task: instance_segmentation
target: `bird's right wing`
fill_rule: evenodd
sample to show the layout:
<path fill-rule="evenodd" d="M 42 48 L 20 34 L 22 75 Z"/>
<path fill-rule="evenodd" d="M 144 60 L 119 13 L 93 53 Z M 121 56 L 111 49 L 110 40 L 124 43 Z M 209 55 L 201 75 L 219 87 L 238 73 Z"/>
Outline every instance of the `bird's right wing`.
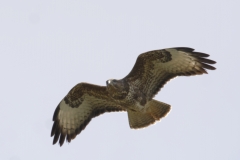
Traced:
<path fill-rule="evenodd" d="M 106 90 L 106 87 L 100 86 L 84 83 L 80 83 L 71 89 L 65 98 L 60 102 L 55 111 L 53 117 L 54 122 L 51 133 L 51 136 L 54 136 L 53 143 L 54 144 L 59 140 L 60 147 L 64 143 L 65 139 L 69 142 L 76 137 L 77 134 L 80 134 L 81 131 L 85 129 L 85 128 L 91 120 L 93 118 L 97 116 L 106 112 L 121 111 L 126 111 L 122 107 L 118 105 L 110 99 Z"/>

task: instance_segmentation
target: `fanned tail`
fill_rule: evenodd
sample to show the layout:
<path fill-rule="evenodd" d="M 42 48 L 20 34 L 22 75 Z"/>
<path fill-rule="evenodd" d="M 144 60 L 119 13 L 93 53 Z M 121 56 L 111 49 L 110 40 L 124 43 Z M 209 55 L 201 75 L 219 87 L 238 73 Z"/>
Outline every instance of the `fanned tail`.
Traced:
<path fill-rule="evenodd" d="M 136 129 L 141 128 L 143 128 L 155 123 L 156 121 L 160 121 L 159 120 L 167 115 L 171 108 L 171 106 L 165 103 L 154 100 L 150 100 L 146 105 L 147 109 L 148 108 L 146 112 L 140 112 L 129 110 L 127 110 L 128 114 L 130 128 Z"/>

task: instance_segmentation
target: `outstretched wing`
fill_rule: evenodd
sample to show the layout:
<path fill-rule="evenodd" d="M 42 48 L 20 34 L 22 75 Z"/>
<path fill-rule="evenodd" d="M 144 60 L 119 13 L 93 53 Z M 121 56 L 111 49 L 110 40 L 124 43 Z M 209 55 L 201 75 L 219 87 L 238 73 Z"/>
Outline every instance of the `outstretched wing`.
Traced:
<path fill-rule="evenodd" d="M 60 102 L 55 111 L 53 117 L 54 122 L 51 133 L 51 136 L 54 136 L 53 143 L 54 144 L 59 140 L 60 147 L 63 144 L 65 139 L 69 142 L 76 137 L 77 134 L 80 134 L 81 131 L 84 130 L 87 125 L 91 120 L 93 118 L 105 112 L 120 111 L 126 111 L 122 107 L 112 101 L 108 96 L 106 89 L 106 87 L 100 86 L 84 83 L 80 83 L 71 89 L 65 98 Z"/>
<path fill-rule="evenodd" d="M 143 93 L 147 96 L 147 100 L 151 100 L 154 96 L 164 85 L 168 81 L 173 78 L 177 76 L 183 76 L 200 75 L 208 72 L 204 69 L 215 70 L 215 68 L 208 64 L 214 64 L 217 62 L 206 58 L 210 55 L 204 53 L 194 52 L 194 49 L 190 48 L 179 47 L 177 48 L 173 48 L 158 50 L 150 51 L 139 55 L 135 64 L 133 68 L 129 74 L 124 78 L 126 80 L 133 85 L 134 85 L 144 92 Z"/>

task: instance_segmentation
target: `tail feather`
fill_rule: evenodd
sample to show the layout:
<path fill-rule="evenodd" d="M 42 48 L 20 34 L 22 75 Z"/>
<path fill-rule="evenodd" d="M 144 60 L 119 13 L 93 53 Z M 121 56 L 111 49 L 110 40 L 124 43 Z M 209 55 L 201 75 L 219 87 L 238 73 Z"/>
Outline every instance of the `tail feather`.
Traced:
<path fill-rule="evenodd" d="M 147 103 L 147 107 L 148 106 L 150 107 L 148 108 L 151 115 L 157 120 L 159 120 L 167 115 L 171 108 L 171 106 L 170 105 L 159 101 L 153 100 L 151 100 L 151 101 Z"/>
<path fill-rule="evenodd" d="M 144 113 L 130 110 L 126 111 L 128 112 L 128 115 L 130 128 L 136 129 L 141 128 L 147 127 L 149 125 L 154 123 L 155 121 L 155 120 L 152 115 L 148 113 Z"/>
<path fill-rule="evenodd" d="M 147 109 L 146 112 L 140 112 L 129 110 L 127 110 L 128 114 L 129 121 L 130 127 L 134 129 L 143 128 L 155 123 L 155 122 L 160 120 L 163 116 L 164 118 L 170 110 L 171 106 L 165 103 L 154 100 L 150 100 L 146 105 Z"/>

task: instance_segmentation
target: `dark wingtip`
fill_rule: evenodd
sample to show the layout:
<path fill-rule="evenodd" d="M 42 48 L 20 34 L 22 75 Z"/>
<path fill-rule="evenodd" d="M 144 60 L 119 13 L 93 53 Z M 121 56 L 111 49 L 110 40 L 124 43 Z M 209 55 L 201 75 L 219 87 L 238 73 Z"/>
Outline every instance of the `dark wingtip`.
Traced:
<path fill-rule="evenodd" d="M 173 48 L 179 51 L 188 52 L 193 52 L 195 50 L 193 48 L 185 47 L 177 47 Z"/>
<path fill-rule="evenodd" d="M 57 121 L 55 121 L 52 127 L 51 133 L 51 137 L 54 135 L 57 129 L 58 125 Z"/>
<path fill-rule="evenodd" d="M 56 108 L 54 112 L 52 120 L 55 121 L 57 118 L 60 108 L 60 105 L 61 101 Z"/>
<path fill-rule="evenodd" d="M 200 62 L 202 67 L 204 71 L 203 73 L 207 74 L 207 71 L 205 69 L 213 70 L 217 69 L 211 65 L 208 64 L 216 64 L 217 62 L 210 59 L 205 58 L 205 57 L 209 57 L 209 55 L 204 53 L 196 52 L 192 52 L 191 54 Z"/>
<path fill-rule="evenodd" d="M 53 115 L 53 119 L 51 119 L 55 122 L 54 123 L 52 127 L 51 133 L 51 137 L 54 136 L 53 141 L 53 145 L 56 144 L 57 140 L 58 141 L 60 134 L 58 124 L 58 117 L 57 119 L 59 112 L 60 108 L 59 104 L 55 110 Z"/>
<path fill-rule="evenodd" d="M 59 142 L 60 146 L 60 148 L 63 144 L 65 140 L 66 135 L 65 134 L 61 134 Z"/>
<path fill-rule="evenodd" d="M 210 65 L 203 63 L 202 62 L 202 67 L 210 70 L 215 70 L 216 68 Z"/>
<path fill-rule="evenodd" d="M 197 52 L 192 52 L 193 55 L 199 57 L 209 57 L 210 55 L 205 53 Z"/>
<path fill-rule="evenodd" d="M 59 138 L 60 134 L 59 130 L 58 129 L 55 133 L 53 141 L 53 145 L 56 144 Z"/>
<path fill-rule="evenodd" d="M 209 59 L 198 57 L 198 61 L 199 60 L 204 63 L 212 64 L 216 64 L 216 61 L 214 61 Z"/>

